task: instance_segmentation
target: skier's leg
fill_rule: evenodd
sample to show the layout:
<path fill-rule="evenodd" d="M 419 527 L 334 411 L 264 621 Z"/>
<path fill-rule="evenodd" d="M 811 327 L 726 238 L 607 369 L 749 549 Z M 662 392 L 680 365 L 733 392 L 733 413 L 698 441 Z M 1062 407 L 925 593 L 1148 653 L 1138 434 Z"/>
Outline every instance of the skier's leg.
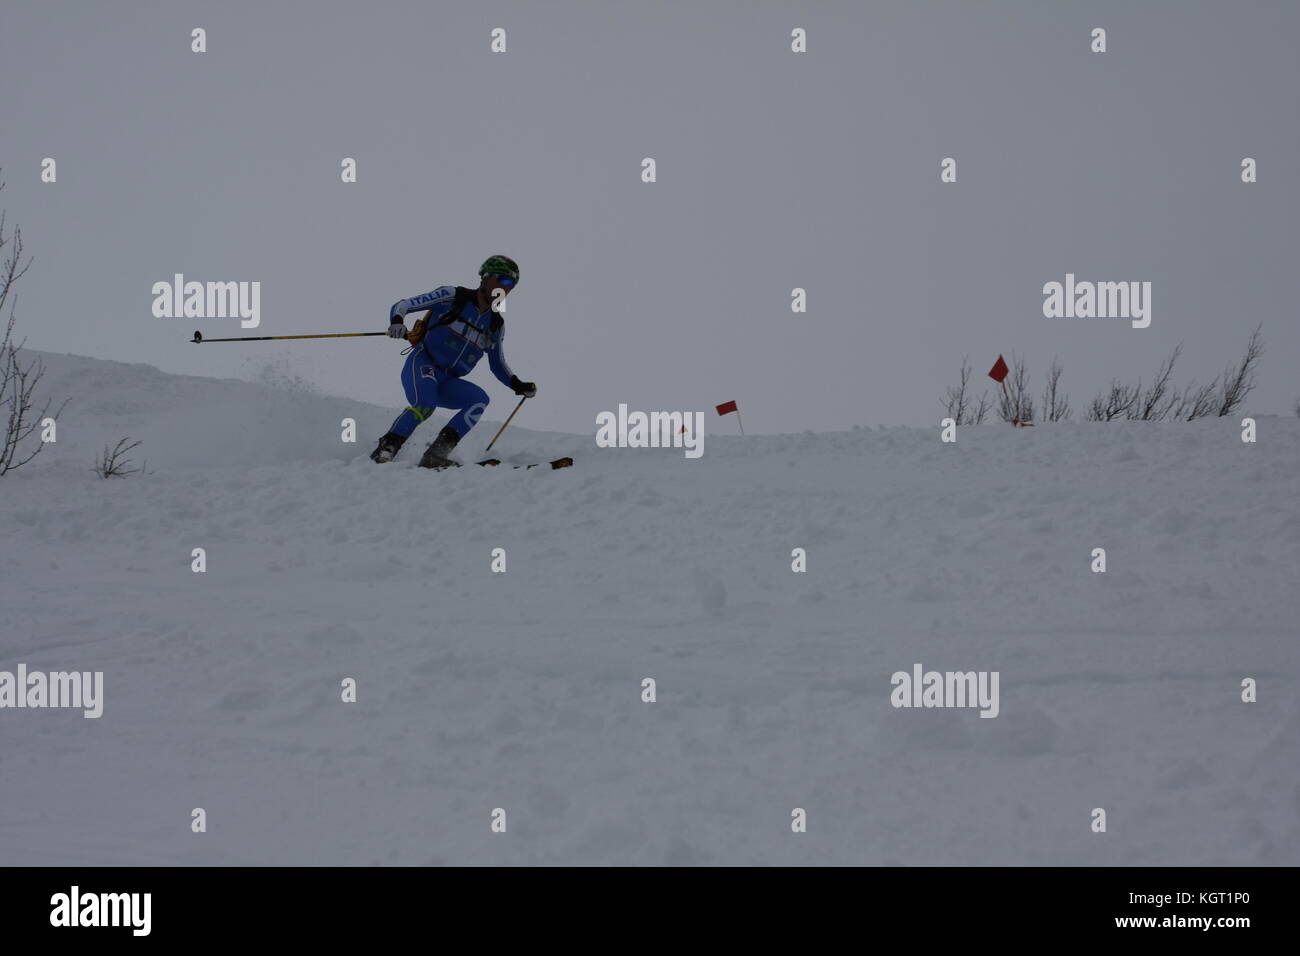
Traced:
<path fill-rule="evenodd" d="M 460 410 L 451 419 L 447 424 L 461 437 L 468 433 L 477 423 L 491 402 L 488 394 L 479 386 L 463 379 L 452 379 L 442 383 L 439 396 L 442 407 Z"/>
<path fill-rule="evenodd" d="M 438 385 L 434 369 L 422 349 L 415 349 L 409 355 L 402 371 L 403 388 L 410 404 L 396 419 L 387 434 L 382 437 L 371 457 L 375 462 L 386 462 L 392 460 L 406 440 L 420 423 L 429 417 L 437 406 L 438 398 Z"/>
<path fill-rule="evenodd" d="M 435 369 L 421 348 L 411 353 L 403 370 L 403 387 L 409 403 L 407 408 L 401 413 L 390 428 L 390 432 L 407 439 L 419 424 L 431 416 L 438 406 L 440 398 L 440 388 Z"/>
<path fill-rule="evenodd" d="M 459 409 L 426 451 L 420 462 L 421 467 L 439 468 L 456 463 L 447 457 L 460 440 L 476 423 L 489 403 L 489 397 L 480 387 L 462 379 L 449 378 L 439 383 L 438 400 L 443 407 Z"/>

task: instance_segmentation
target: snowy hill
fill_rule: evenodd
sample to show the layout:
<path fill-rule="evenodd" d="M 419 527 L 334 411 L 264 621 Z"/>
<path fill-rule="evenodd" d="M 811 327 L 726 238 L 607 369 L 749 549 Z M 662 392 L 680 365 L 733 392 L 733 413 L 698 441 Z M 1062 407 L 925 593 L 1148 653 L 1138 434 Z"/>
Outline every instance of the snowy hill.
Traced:
<path fill-rule="evenodd" d="M 150 367 L 47 354 L 46 394 L 71 398 L 54 443 L 32 464 L 0 480 L 0 669 L 104 671 L 104 714 L 93 720 L 73 710 L 0 709 L 0 864 L 466 864 L 1300 864 L 1300 587 L 1300 420 L 1261 416 L 1256 444 L 1241 443 L 1239 421 L 967 428 L 948 446 L 934 427 L 742 438 L 708 433 L 700 460 L 671 449 L 597 449 L 591 436 L 545 434 L 512 425 L 496 451 L 511 461 L 573 455 L 567 471 L 466 468 L 438 474 L 412 467 L 424 440 L 381 469 L 364 458 L 396 410 L 265 385 L 167 375 Z M 1000 673 L 1000 713 L 891 707 L 891 674 L 924 668 Z M 129 435 L 151 473 L 105 482 L 89 470 L 100 446 Z M 471 459 L 496 430 L 485 422 L 457 453 Z M 342 418 L 357 419 L 358 444 L 340 442 Z M 1241 680 L 1258 681 L 1258 703 L 1241 702 Z M 791 572 L 792 548 L 807 549 L 807 573 Z M 807 833 L 791 833 L 792 808 L 807 810 Z M 1107 833 L 1089 831 L 1094 807 L 1106 809 Z M 506 549 L 507 573 L 491 573 L 492 549 Z M 207 833 L 190 832 L 194 807 L 207 811 Z M 489 831 L 494 808 L 507 811 L 507 833 Z M 342 680 L 357 680 L 357 703 L 340 701 Z M 206 549 L 207 572 L 191 572 L 192 549 Z M 1107 550 L 1106 573 L 1088 569 L 1097 547 Z M 656 680 L 657 701 L 641 701 L 643 678 Z M 498 420 L 514 404 L 493 386 Z"/>

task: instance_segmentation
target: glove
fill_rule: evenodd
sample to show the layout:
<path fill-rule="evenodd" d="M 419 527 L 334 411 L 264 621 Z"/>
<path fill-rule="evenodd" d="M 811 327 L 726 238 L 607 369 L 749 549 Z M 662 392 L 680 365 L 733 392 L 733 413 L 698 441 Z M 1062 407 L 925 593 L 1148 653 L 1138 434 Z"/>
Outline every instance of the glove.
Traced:
<path fill-rule="evenodd" d="M 514 394 L 529 398 L 534 397 L 537 393 L 537 387 L 535 383 L 522 381 L 516 376 L 512 376 L 510 386 Z"/>
<path fill-rule="evenodd" d="M 404 338 L 408 334 L 403 321 L 399 320 L 391 323 L 388 330 L 388 336 L 392 338 Z"/>

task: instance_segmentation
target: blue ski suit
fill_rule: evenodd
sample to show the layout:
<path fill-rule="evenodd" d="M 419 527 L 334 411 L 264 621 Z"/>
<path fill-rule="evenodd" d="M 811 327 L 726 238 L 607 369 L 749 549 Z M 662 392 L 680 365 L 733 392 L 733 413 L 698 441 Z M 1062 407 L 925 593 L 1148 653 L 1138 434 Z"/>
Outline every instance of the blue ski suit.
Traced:
<path fill-rule="evenodd" d="M 439 323 L 454 307 L 456 286 L 443 286 L 425 294 L 396 302 L 390 311 L 390 322 L 402 321 L 411 310 L 431 310 L 422 341 L 410 351 L 402 372 L 402 382 L 409 404 L 391 426 L 390 432 L 407 437 L 439 407 L 459 410 L 447 424 L 463 437 L 477 422 L 490 403 L 490 398 L 482 388 L 461 378 L 471 371 L 486 351 L 493 376 L 510 388 L 513 375 L 503 356 L 504 320 L 490 307 L 479 313 L 476 300 L 466 301 L 450 324 Z"/>

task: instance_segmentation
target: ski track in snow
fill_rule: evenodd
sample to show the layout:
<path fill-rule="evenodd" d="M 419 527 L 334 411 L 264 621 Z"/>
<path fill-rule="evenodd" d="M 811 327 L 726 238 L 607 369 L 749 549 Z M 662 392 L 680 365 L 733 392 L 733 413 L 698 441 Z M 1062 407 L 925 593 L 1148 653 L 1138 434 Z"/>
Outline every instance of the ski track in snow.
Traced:
<path fill-rule="evenodd" d="M 1297 865 L 1300 860 L 1300 712 L 1297 695 L 1300 541 L 1300 419 L 1260 416 L 1258 444 L 1241 444 L 1237 420 L 963 428 L 956 446 L 939 443 L 937 427 L 737 438 L 710 412 L 702 460 L 686 460 L 680 450 L 597 449 L 591 435 L 540 434 L 512 424 L 494 452 L 508 463 L 574 456 L 574 469 L 420 471 L 413 463 L 447 415 L 423 426 L 395 463 L 376 467 L 365 458 L 396 410 L 250 383 L 166 375 L 150 367 L 48 354 L 43 394 L 71 398 L 54 446 L 0 482 L 0 668 L 104 670 L 104 717 L 84 720 L 79 710 L 0 710 L 0 864 L 970 864 Z M 1001 714 L 891 708 L 889 675 L 918 661 L 928 669 L 1001 671 Z M 98 449 L 129 435 L 152 473 L 105 482 L 89 470 Z M 457 452 L 470 462 L 497 429 L 485 420 Z M 1108 549 L 1108 573 L 1088 571 L 1092 547 Z M 1244 676 L 1259 680 L 1259 703 L 1239 701 Z M 342 418 L 357 418 L 358 444 L 339 442 Z M 507 809 L 508 834 L 489 833 L 492 808 Z M 808 548 L 808 574 L 790 572 L 793 547 Z M 791 808 L 808 810 L 808 833 L 790 833 Z M 1108 833 L 1090 833 L 1090 809 L 1107 809 Z M 358 703 L 339 702 L 342 678 L 357 678 Z M 208 833 L 190 833 L 191 808 L 206 808 Z M 657 679 L 658 703 L 641 703 L 641 678 Z M 494 547 L 507 549 L 508 573 L 489 573 Z M 206 548 L 208 572 L 190 572 L 192 548 Z M 495 390 L 497 419 L 512 405 Z"/>

